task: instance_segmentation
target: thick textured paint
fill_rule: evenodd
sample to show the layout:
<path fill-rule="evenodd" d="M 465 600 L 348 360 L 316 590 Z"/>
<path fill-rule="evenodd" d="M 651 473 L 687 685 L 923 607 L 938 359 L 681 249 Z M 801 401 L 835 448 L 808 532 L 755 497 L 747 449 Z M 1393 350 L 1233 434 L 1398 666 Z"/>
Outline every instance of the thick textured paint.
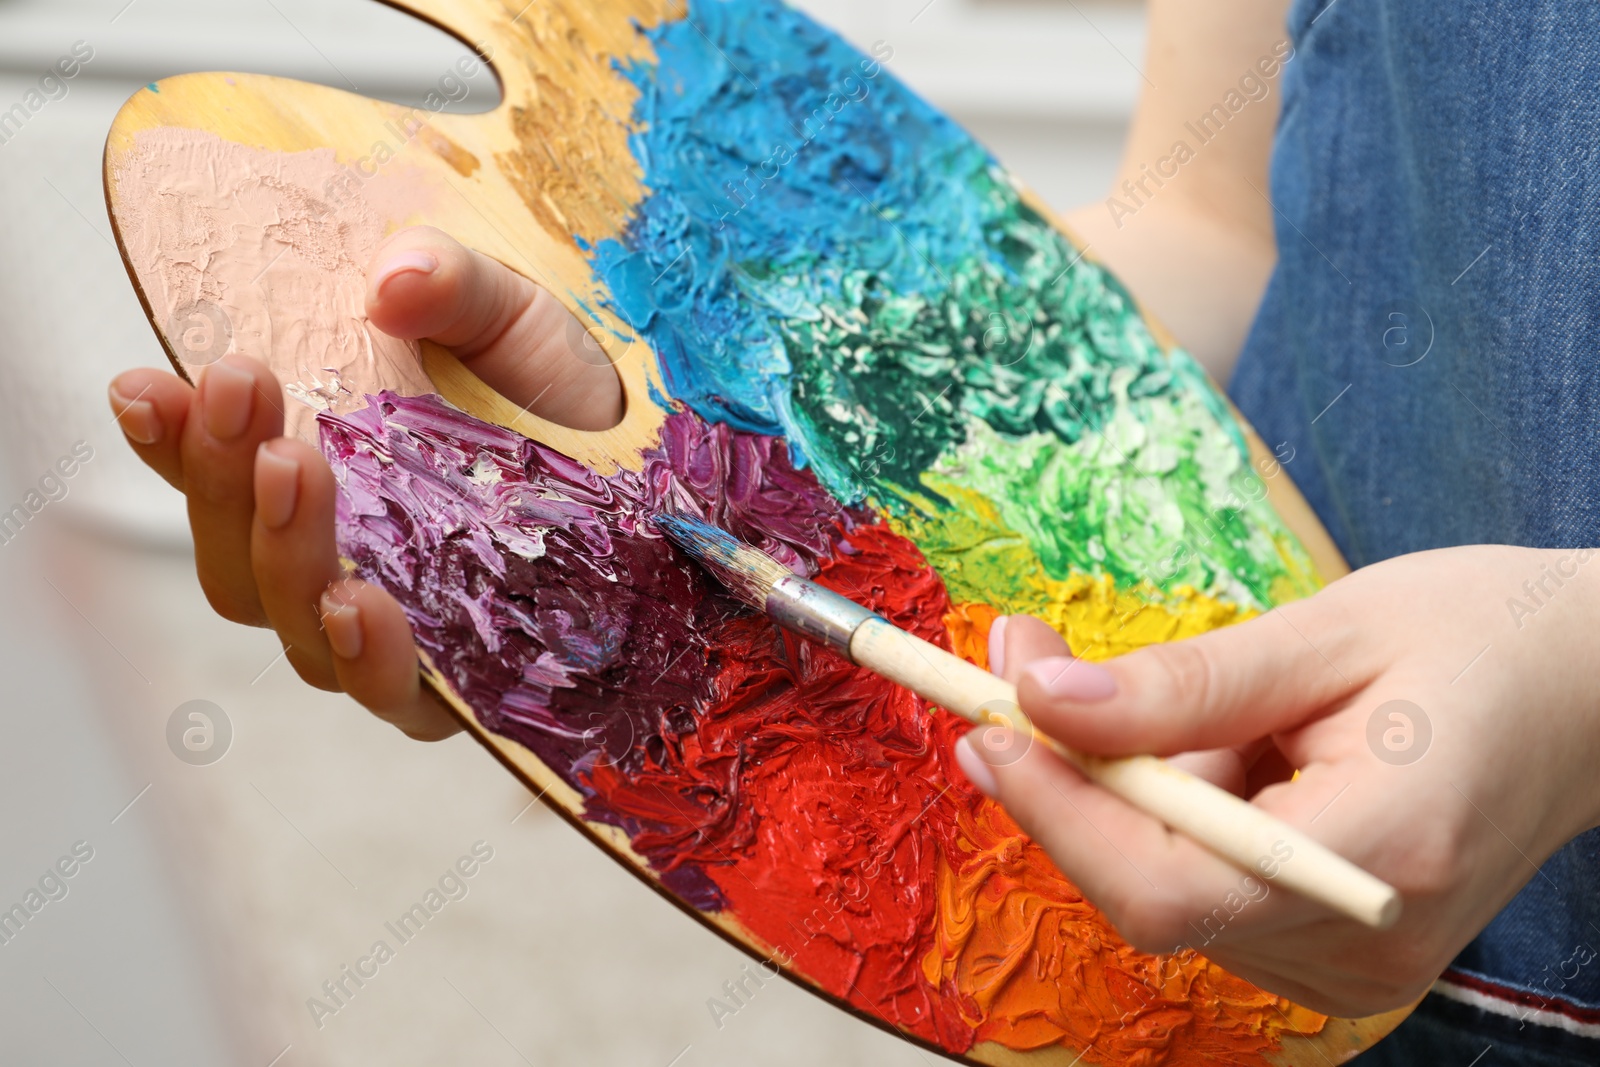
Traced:
<path fill-rule="evenodd" d="M 841 501 L 870 501 L 896 515 L 923 502 L 944 511 L 942 494 L 926 471 L 1005 503 L 1007 524 L 1028 536 L 1051 577 L 1104 572 L 1125 584 L 1148 582 L 1169 593 L 1186 586 L 1255 607 L 1310 591 L 1309 567 L 1267 503 L 1226 405 L 1185 353 L 1163 351 L 1126 291 L 1026 204 L 1003 170 L 971 138 L 900 85 L 874 56 L 864 57 L 783 4 L 759 1 L 740 4 L 691 3 L 688 18 L 649 31 L 658 62 L 626 68 L 640 93 L 633 147 L 651 191 L 624 235 L 596 247 L 594 261 L 619 313 L 659 351 L 671 393 L 709 419 L 783 436 Z"/>
<path fill-rule="evenodd" d="M 517 35 L 517 47 L 493 58 L 502 64 L 520 63 L 533 87 L 521 99 L 507 98 L 516 147 L 496 154 L 495 160 L 532 215 L 552 234 L 566 237 L 579 247 L 613 235 L 642 192 L 641 172 L 625 150 L 638 90 L 614 74 L 614 63 L 648 58 L 649 43 L 632 31 L 637 26 L 655 26 L 673 6 L 668 0 L 615 0 L 604 11 L 582 0 L 540 0 L 508 6 L 506 31 Z"/>
<path fill-rule="evenodd" d="M 380 387 L 415 395 L 434 391 L 421 369 L 417 345 L 369 330 L 364 306 L 365 268 L 387 231 L 387 220 L 416 210 L 417 172 L 407 160 L 394 160 L 370 176 L 338 161 L 332 148 L 286 153 L 239 144 L 202 130 L 162 127 L 138 132 L 131 148 L 116 164 L 121 196 L 118 224 L 131 262 L 138 266 L 155 321 L 167 331 L 190 374 L 233 351 L 266 360 L 295 402 L 285 410 L 286 433 L 307 437 L 316 410 L 349 411 Z"/>
<path fill-rule="evenodd" d="M 935 943 L 921 961 L 928 982 L 955 990 L 963 1020 L 973 1027 L 977 1038 L 1024 1050 L 1062 1044 L 1091 1054 L 1095 1062 L 1145 1067 L 1157 1063 L 1250 1067 L 1261 1062 L 1260 1054 L 1277 1046 L 1281 1034 L 1316 1032 L 1324 1019 L 1230 975 L 1193 951 L 1158 957 L 1137 952 L 1118 937 L 1098 911 L 1054 871 L 1047 856 L 1021 836 L 1006 814 L 995 805 L 982 805 L 958 828 L 956 840 L 941 853 L 939 911 Z"/>
<path fill-rule="evenodd" d="M 632 783 L 606 772 L 606 801 L 638 819 L 682 817 L 676 836 L 688 843 L 735 913 L 779 957 L 829 990 L 924 1037 L 964 1049 L 972 1040 L 949 1001 L 920 975 L 918 960 L 930 942 L 936 911 L 935 869 L 942 841 L 951 837 L 959 803 L 975 796 L 951 767 L 950 744 L 966 725 L 951 715 L 931 715 L 922 699 L 852 665 L 833 652 L 775 630 L 763 619 L 743 619 L 717 633 L 722 657 L 713 699 L 694 735 L 667 750 L 682 761 Z M 947 605 L 939 581 L 911 544 L 881 526 L 856 526 L 815 580 L 864 604 L 927 640 L 948 645 L 940 620 Z M 706 782 L 724 783 L 715 809 L 687 786 Z"/>
<path fill-rule="evenodd" d="M 837 996 L 953 1051 L 990 1038 L 1018 1047 L 1068 1043 L 1112 1027 L 1121 1003 L 1077 997 L 1078 967 L 1119 988 L 1160 966 L 1184 968 L 1188 1001 L 1165 990 L 1162 1011 L 1139 1023 L 1137 1047 L 1159 1047 L 1167 1063 L 1199 1063 L 1190 1050 L 1246 1051 L 1272 1043 L 1279 1005 L 1194 958 L 1166 964 L 1130 950 L 1034 847 L 952 768 L 951 744 L 966 724 L 826 650 L 793 637 L 740 606 L 654 530 L 662 510 L 706 517 L 918 635 L 983 663 L 981 643 L 996 613 L 987 604 L 951 604 L 942 581 L 915 545 L 884 522 L 839 507 L 808 471 L 794 469 L 780 440 L 708 425 L 688 411 L 671 416 L 640 471 L 599 476 L 550 449 L 463 415 L 436 399 L 382 395 L 354 414 L 322 417 L 323 446 L 342 484 L 338 521 L 341 549 L 362 575 L 397 593 L 428 655 L 489 727 L 526 745 L 586 798 L 585 817 L 621 827 L 674 893 L 703 910 L 730 910 L 773 955 Z M 1027 923 L 1042 901 L 1072 909 L 1073 922 Z M 1000 875 L 972 859 L 985 849 L 1010 858 Z M 995 922 L 969 919 L 992 908 Z"/>
<path fill-rule="evenodd" d="M 700 564 L 739 600 L 758 610 L 764 610 L 775 583 L 793 574 L 787 568 L 733 537 L 726 531 L 691 516 L 674 511 L 655 516 L 655 526 Z"/>
<path fill-rule="evenodd" d="M 929 640 L 985 663 L 984 637 L 999 611 L 1039 614 L 1090 659 L 1214 629 L 1315 587 L 1305 556 L 1263 498 L 1227 408 L 1184 354 L 1163 352 L 1126 292 L 1032 211 L 981 147 L 897 84 L 882 67 L 778 3 L 691 3 L 687 20 L 641 21 L 640 42 L 603 99 L 632 103 L 631 142 L 648 193 L 620 235 L 587 224 L 582 190 L 529 205 L 588 247 L 619 312 L 659 353 L 675 410 L 637 469 L 600 477 L 558 453 L 429 401 L 383 395 L 367 411 L 323 418 L 323 443 L 345 488 L 338 526 L 345 555 L 400 597 L 429 656 L 489 728 L 525 744 L 584 798 L 586 818 L 620 827 L 670 890 L 702 910 L 728 912 L 778 959 L 832 994 L 956 1053 L 988 1040 L 1023 1050 L 1059 1044 L 1119 1065 L 1252 1064 L 1286 1032 L 1314 1033 L 1323 1023 L 1188 953 L 1160 958 L 1134 952 L 1018 829 L 950 765 L 962 722 L 744 609 L 663 538 L 652 522 L 665 511 L 701 517 Z"/>
<path fill-rule="evenodd" d="M 991 612 L 1029 614 L 1047 621 L 1065 637 L 1076 656 L 1099 660 L 1156 643 L 1189 637 L 1251 617 L 1256 612 L 1202 594 L 1184 585 L 1167 594 L 1146 583 L 1119 587 L 1109 575 L 1094 576 L 1077 571 L 1062 579 L 1051 578 L 1026 539 L 1004 525 L 1000 506 L 972 491 L 944 483 L 950 507 L 936 511 L 911 511 L 890 520 L 895 528 L 916 543 L 944 580 L 954 601 L 967 605 L 984 604 Z"/>
<path fill-rule="evenodd" d="M 663 509 L 694 511 L 801 570 L 831 554 L 831 539 L 852 521 L 808 473 L 794 471 L 780 442 L 705 424 L 689 413 L 671 417 L 644 468 L 601 477 L 559 453 L 464 415 L 436 399 L 383 394 L 364 410 L 322 420 L 322 445 L 342 485 L 337 518 L 341 549 L 362 575 L 396 592 L 408 609 L 420 645 L 487 726 L 526 745 L 569 784 L 592 795 L 583 778 L 596 766 L 619 761 L 630 775 L 641 773 L 712 698 L 712 677 L 723 654 L 714 633 L 724 618 L 744 610 L 656 532 L 649 517 Z M 701 908 L 721 905 L 715 890 L 674 852 L 668 841 L 661 865 L 672 887 Z M 630 834 L 646 836 L 641 851 L 655 859 L 648 825 L 623 821 Z M 603 801 L 588 812 L 596 820 L 617 821 Z"/>
<path fill-rule="evenodd" d="M 1051 228 L 983 149 L 887 74 L 888 44 L 864 57 L 775 0 L 623 0 L 628 19 L 607 19 L 575 0 L 553 0 L 507 15 L 527 75 L 495 165 L 539 222 L 590 256 L 617 312 L 659 354 L 668 395 L 629 398 L 670 409 L 656 447 L 609 476 L 429 398 L 413 345 L 374 333 L 361 311 L 362 267 L 382 234 L 417 210 L 409 165 L 397 160 L 364 185 L 339 168 L 332 152 L 274 153 L 175 128 L 141 132 L 123 167 L 122 233 L 169 334 L 229 321 L 234 347 L 267 355 L 297 401 L 290 423 L 318 410 L 322 446 L 342 484 L 337 528 L 343 555 L 400 599 L 428 658 L 487 728 L 526 746 L 582 797 L 585 818 L 620 828 L 670 892 L 703 911 L 724 913 L 819 988 L 955 1053 L 987 1040 L 1020 1049 L 1060 1045 L 1118 1065 L 1251 1064 L 1285 1032 L 1315 1033 L 1322 1022 L 1188 954 L 1156 958 L 1132 951 L 1008 819 L 952 768 L 951 745 L 966 725 L 746 610 L 655 531 L 661 512 L 697 515 L 980 665 L 996 613 L 1024 611 L 1046 618 L 1082 656 L 1097 658 L 1223 626 L 1316 586 L 1305 554 L 1262 498 L 1226 405 L 1183 352 L 1164 352 L 1122 286 Z M 424 129 L 421 142 L 468 177 L 478 158 Z"/>

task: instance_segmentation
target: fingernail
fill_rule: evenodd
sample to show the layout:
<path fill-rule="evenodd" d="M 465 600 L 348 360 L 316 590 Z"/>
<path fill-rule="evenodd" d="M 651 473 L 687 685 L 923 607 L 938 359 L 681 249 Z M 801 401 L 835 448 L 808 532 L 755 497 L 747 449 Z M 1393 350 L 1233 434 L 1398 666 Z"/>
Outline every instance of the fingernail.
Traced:
<path fill-rule="evenodd" d="M 246 369 L 231 361 L 239 357 L 230 356 L 210 366 L 205 372 L 201 384 L 201 404 L 203 421 L 208 434 L 217 440 L 226 441 L 234 439 L 243 434 L 249 425 L 253 414 L 255 386 L 254 376 Z"/>
<path fill-rule="evenodd" d="M 154 406 L 150 401 L 126 397 L 113 385 L 109 392 L 110 401 L 118 423 L 127 437 L 138 444 L 151 445 L 160 440 L 162 429 L 159 417 Z"/>
<path fill-rule="evenodd" d="M 994 798 L 999 790 L 992 768 L 980 757 L 967 736 L 963 736 L 955 743 L 955 754 L 957 762 L 963 772 L 977 789 L 990 798 Z"/>
<path fill-rule="evenodd" d="M 1051 698 L 1087 703 L 1106 700 L 1115 695 L 1117 688 L 1114 677 L 1102 667 L 1072 657 L 1050 657 L 1030 664 L 1024 671 Z"/>
<path fill-rule="evenodd" d="M 1003 675 L 1004 669 L 1004 634 L 1008 616 L 999 616 L 992 622 L 987 639 L 987 653 L 990 672 L 995 675 Z"/>
<path fill-rule="evenodd" d="M 299 486 L 300 464 L 296 459 L 277 453 L 274 449 L 275 442 L 268 441 L 258 447 L 255 469 L 255 497 L 256 513 L 266 528 L 275 530 L 286 526 L 292 519 L 296 508 Z"/>
<path fill-rule="evenodd" d="M 401 273 L 412 272 L 425 275 L 433 273 L 439 266 L 438 260 L 433 254 L 418 250 L 409 250 L 397 254 L 387 260 L 376 272 L 372 281 L 373 288 L 381 297 L 384 286 L 393 278 Z"/>
<path fill-rule="evenodd" d="M 321 596 L 320 611 L 325 632 L 333 652 L 341 659 L 352 660 L 360 656 L 363 646 L 363 635 L 360 610 L 354 603 L 342 603 L 330 588 Z"/>

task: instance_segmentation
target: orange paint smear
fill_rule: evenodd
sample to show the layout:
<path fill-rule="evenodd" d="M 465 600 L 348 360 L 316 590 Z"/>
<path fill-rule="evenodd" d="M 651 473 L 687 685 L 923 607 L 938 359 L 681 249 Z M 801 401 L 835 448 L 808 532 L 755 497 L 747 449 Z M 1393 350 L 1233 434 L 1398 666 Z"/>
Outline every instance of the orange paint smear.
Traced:
<path fill-rule="evenodd" d="M 953 652 L 985 670 L 989 668 L 987 649 L 989 631 L 1000 614 L 997 610 L 985 603 L 954 603 L 944 617 L 944 624 L 949 637 Z"/>
<path fill-rule="evenodd" d="M 997 803 L 982 800 L 960 807 L 939 861 L 934 945 L 921 960 L 925 979 L 953 999 L 977 1042 L 993 1041 L 1016 1050 L 1066 1046 L 1085 1053 L 1085 1061 L 1134 1067 L 1254 1066 L 1288 1034 L 1315 1034 L 1327 1018 L 1262 991 L 1194 952 L 1159 957 L 1135 950 L 1056 868 L 1042 849 L 1028 840 Z M 953 650 L 982 667 L 987 663 L 987 633 L 998 613 L 986 604 L 954 604 L 944 618 Z"/>

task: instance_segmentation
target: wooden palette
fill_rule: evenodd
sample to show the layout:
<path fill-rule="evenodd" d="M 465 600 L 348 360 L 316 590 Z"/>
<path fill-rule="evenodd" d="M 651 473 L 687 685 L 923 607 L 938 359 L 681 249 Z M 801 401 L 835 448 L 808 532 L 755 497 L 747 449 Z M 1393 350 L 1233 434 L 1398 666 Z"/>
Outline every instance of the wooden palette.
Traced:
<path fill-rule="evenodd" d="M 922 273 L 911 251 L 944 283 L 977 260 L 940 260 L 941 236 L 890 204 L 888 194 L 868 196 L 853 183 L 890 180 L 854 169 L 861 159 L 850 155 L 849 138 L 899 122 L 905 113 L 963 160 L 970 156 L 954 129 L 923 112 L 870 57 L 857 57 L 832 41 L 827 56 L 846 56 L 859 90 L 833 91 L 809 70 L 787 68 L 781 47 L 766 53 L 759 35 L 781 25 L 801 35 L 821 32 L 775 4 L 741 0 L 686 11 L 665 0 L 533 0 L 413 0 L 400 6 L 470 43 L 490 59 L 504 89 L 505 103 L 488 114 L 465 116 L 399 107 L 328 88 L 250 74 L 192 74 L 168 79 L 137 93 L 120 112 L 108 140 L 105 163 L 107 198 L 117 238 L 143 306 L 178 371 L 188 377 L 229 350 L 267 358 L 296 399 L 289 430 L 318 444 L 317 409 L 343 416 L 367 407 L 366 395 L 386 388 L 402 395 L 436 394 L 470 415 L 548 447 L 538 456 L 565 454 L 619 485 L 659 456 L 669 419 L 689 420 L 702 430 L 726 422 L 775 420 L 812 463 L 803 473 L 785 469 L 784 478 L 817 480 L 842 503 L 842 538 L 869 526 L 886 536 L 924 549 L 951 592 L 938 602 L 960 619 L 969 644 L 987 628 L 992 602 L 1017 611 L 1014 600 L 958 598 L 953 590 L 978 567 L 971 560 L 965 572 L 956 555 L 936 556 L 932 544 L 962 507 L 928 504 L 927 498 L 975 502 L 968 511 L 999 523 L 962 480 L 983 461 L 1020 440 L 1073 457 L 1095 449 L 1107 471 L 1094 485 L 1133 495 L 1202 478 L 1181 465 L 1163 471 L 1140 442 L 1156 433 L 1148 417 L 1141 428 L 1126 421 L 1173 410 L 1216 430 L 1205 445 L 1207 462 L 1219 462 L 1216 442 L 1239 441 L 1230 476 L 1264 488 L 1265 495 L 1208 516 L 1238 535 L 1231 545 L 1248 555 L 1252 538 L 1266 538 L 1290 565 L 1274 574 L 1271 592 L 1244 580 L 1197 591 L 1183 582 L 1190 553 L 1206 562 L 1204 573 L 1242 574 L 1219 562 L 1209 540 L 1199 545 L 1193 516 L 1181 514 L 1185 500 L 1143 500 L 1153 517 L 1146 526 L 1177 521 L 1176 543 L 1187 546 L 1165 586 L 1145 574 L 1134 584 L 1116 576 L 1118 561 L 1138 560 L 1138 549 L 1095 536 L 1089 565 L 1077 556 L 1047 568 L 1033 557 L 1038 587 L 1050 591 L 1055 616 L 1080 655 L 1097 656 L 1150 640 L 1169 638 L 1239 618 L 1241 605 L 1221 594 L 1231 588 L 1246 601 L 1253 589 L 1259 601 L 1242 605 L 1246 611 L 1297 595 L 1346 570 L 1328 536 L 1259 441 L 1200 379 L 1157 326 L 1142 321 L 1134 307 L 1119 339 L 1105 340 L 1088 327 L 1083 345 L 1148 347 L 1176 370 L 1142 364 L 1119 377 L 1107 373 L 1107 390 L 1068 395 L 1067 408 L 1088 407 L 1081 434 L 1046 426 L 1048 419 L 1066 420 L 1061 403 L 1041 406 L 1028 427 L 985 446 L 952 445 L 929 462 L 919 485 L 896 484 L 884 470 L 900 460 L 894 448 L 862 447 L 876 459 L 868 466 L 821 445 L 838 441 L 839 425 L 823 425 L 853 381 L 867 394 L 865 371 L 853 378 L 850 365 L 815 379 L 840 392 L 820 399 L 780 375 L 761 378 L 761 391 L 738 395 L 733 416 L 715 417 L 730 400 L 715 389 L 694 387 L 690 371 L 719 375 L 744 355 L 734 349 L 697 351 L 671 318 L 678 310 L 655 305 L 643 313 L 613 290 L 628 261 L 655 265 L 641 244 L 649 200 L 674 192 L 672 172 L 647 172 L 638 159 L 641 151 L 659 166 L 648 137 L 670 133 L 673 103 L 698 90 L 681 78 L 686 62 L 726 63 L 730 78 L 776 86 L 790 72 L 820 103 L 803 115 L 807 135 L 798 150 L 815 154 L 825 133 L 841 139 L 831 148 L 850 164 L 833 174 L 859 194 L 865 206 L 851 217 L 876 235 L 893 265 L 872 268 L 879 280 Z M 562 300 L 582 321 L 618 371 L 628 401 L 622 423 L 604 432 L 578 432 L 539 419 L 498 396 L 444 349 L 425 343 L 418 348 L 377 335 L 366 325 L 361 309 L 365 259 L 379 239 L 402 226 L 432 224 L 530 277 Z M 616 816 L 596 817 L 599 796 L 594 762 L 556 767 L 510 736 L 493 712 L 464 695 L 457 667 L 423 651 L 422 671 L 476 738 L 531 789 L 625 866 L 705 924 L 759 959 L 774 959 L 779 943 L 722 883 L 717 907 L 698 906 L 680 882 L 665 881 L 662 854 L 640 845 L 641 823 Z M 869 1021 L 942 1053 L 983 1064 L 1122 1064 L 1132 1055 L 1110 1038 L 1042 1040 L 985 1015 L 975 998 L 960 999 L 962 960 L 954 956 L 939 982 L 914 992 L 944 1016 L 939 1027 L 896 999 L 879 1003 L 854 987 L 872 968 L 867 964 L 845 985 L 818 963 L 810 940 L 779 960 L 788 976 Z M 732 271 L 772 300 L 760 322 L 781 334 L 799 383 L 814 368 L 807 351 L 870 361 L 861 338 L 881 326 L 868 319 L 887 304 L 874 296 L 842 315 L 826 294 L 800 310 L 771 310 L 803 282 L 754 276 L 751 261 L 734 258 Z M 1290 1026 L 1282 1006 L 1271 1006 L 1287 1025 L 1270 1022 L 1273 1034 L 1250 1053 L 1206 1060 L 1186 1027 L 1204 1029 L 1204 1020 L 1179 1025 L 1168 1062 L 1315 1064 L 1344 1061 L 1385 1034 L 1405 1016 L 1404 1011 L 1362 1020 L 1329 1020 L 1320 1026 Z M 1073 253 L 1076 245 L 1044 207 L 992 167 L 974 173 L 991 185 L 989 195 L 1036 244 L 1020 271 L 1033 271 L 1037 258 Z M 786 197 L 800 186 L 802 163 L 779 163 L 759 187 L 747 185 L 729 201 L 733 231 L 741 235 L 797 209 Z M 1052 301 L 1064 292 L 1099 302 L 1094 308 L 1123 308 L 1126 296 L 1080 253 L 1035 287 Z M 1022 320 L 1029 359 L 1047 359 L 1061 327 L 1052 310 L 1017 316 L 1009 305 L 994 312 L 996 325 L 976 327 L 980 340 L 997 333 L 1004 344 Z M 952 833 L 983 804 L 959 781 L 937 792 L 930 804 L 953 792 Z M 991 384 L 966 388 L 963 403 L 987 390 L 1012 362 L 988 355 L 962 372 Z M 943 320 L 928 324 L 927 308 L 951 308 L 921 294 L 903 307 L 905 330 L 945 328 Z M 907 984 L 941 965 L 919 940 L 906 947 Z M 925 414 L 955 428 L 972 425 L 970 410 L 944 409 L 929 389 Z M 950 357 L 949 345 L 917 335 L 916 366 Z M 1004 257 L 1020 254 L 1000 241 L 984 277 L 1006 277 Z M 1091 632 L 1094 605 L 1116 613 L 1116 626 Z M 848 417 L 888 419 L 866 395 Z M 1055 909 L 1072 891 L 1055 875 L 1057 884 L 1041 899 Z M 929 867 L 949 875 L 956 860 L 929 849 Z M 961 198 L 960 183 L 946 182 L 927 195 Z M 894 326 L 873 336 L 879 347 L 901 343 Z M 841 292 L 863 273 L 843 259 Z M 718 665 L 715 647 L 695 650 L 708 672 Z M 1158 1026 L 1141 1008 L 1126 1013 L 1139 1025 Z M 729 867 L 706 862 L 708 885 Z M 816 276 L 830 278 L 835 261 L 823 258 Z M 653 100 L 649 123 L 639 118 L 640 100 Z M 707 124 L 729 109 L 702 107 Z M 778 837 L 794 838 L 805 831 L 778 825 Z M 810 122 L 829 126 L 839 114 L 838 127 L 812 134 Z M 1140 388 L 1163 398 L 1158 412 Z M 840 343 L 831 322 L 856 340 Z M 760 435 L 747 424 L 726 434 Z M 1116 449 L 1123 463 L 1107 456 L 1101 443 Z M 767 180 L 777 184 L 777 193 L 764 199 Z M 759 164 L 769 150 L 763 145 L 751 158 Z M 631 737 L 628 748 L 644 748 L 644 738 Z M 852 480 L 866 488 L 849 500 Z M 658 285 L 678 261 L 673 259 L 656 279 Z M 770 408 L 764 406 L 774 395 L 786 399 Z M 1200 960 L 1192 967 L 1215 979 Z M 934 910 L 924 924 L 943 921 Z M 739 97 L 753 110 L 756 97 Z M 886 282 L 889 298 L 902 295 Z M 616 766 L 625 758 L 608 751 Z M 1251 470 L 1268 474 L 1264 484 Z M 963 639 L 953 628 L 948 640 Z"/>

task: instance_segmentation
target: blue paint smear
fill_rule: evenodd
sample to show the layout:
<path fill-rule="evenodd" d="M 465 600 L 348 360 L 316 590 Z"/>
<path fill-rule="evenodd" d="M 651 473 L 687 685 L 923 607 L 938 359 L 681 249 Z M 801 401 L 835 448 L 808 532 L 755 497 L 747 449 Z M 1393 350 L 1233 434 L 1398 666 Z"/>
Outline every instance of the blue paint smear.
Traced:
<path fill-rule="evenodd" d="M 801 462 L 804 438 L 788 410 L 789 361 L 776 322 L 820 317 L 824 304 L 837 304 L 846 274 L 867 270 L 898 294 L 929 293 L 948 287 L 945 270 L 962 259 L 991 256 L 983 225 L 1002 205 L 987 202 L 966 181 L 995 165 L 982 146 L 894 79 L 880 64 L 893 50 L 880 45 L 867 57 L 809 18 L 774 0 L 690 0 L 687 17 L 648 31 L 659 65 L 623 69 L 640 91 L 632 149 L 652 190 L 622 239 L 602 241 L 593 251 L 596 271 L 609 287 L 616 312 L 657 349 L 669 392 L 708 420 L 763 434 L 788 436 Z"/>

